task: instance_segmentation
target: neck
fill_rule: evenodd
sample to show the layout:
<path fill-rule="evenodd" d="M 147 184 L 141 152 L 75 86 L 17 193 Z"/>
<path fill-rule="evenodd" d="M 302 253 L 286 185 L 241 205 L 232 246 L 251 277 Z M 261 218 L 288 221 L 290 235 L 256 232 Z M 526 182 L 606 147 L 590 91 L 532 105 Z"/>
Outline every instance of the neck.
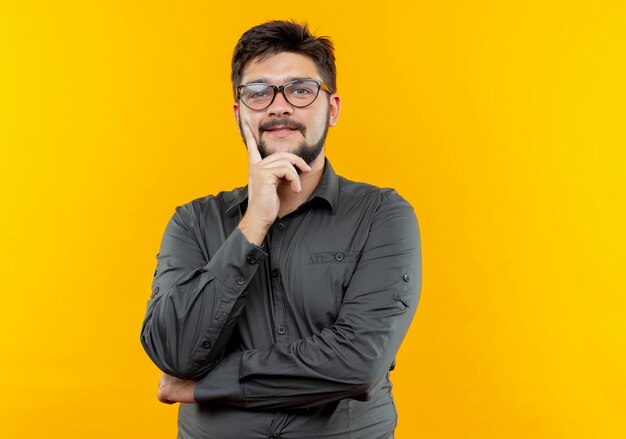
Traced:
<path fill-rule="evenodd" d="M 299 174 L 302 190 L 300 193 L 294 193 L 291 189 L 289 181 L 282 181 L 277 188 L 277 192 L 280 202 L 279 217 L 281 218 L 297 209 L 303 203 L 307 200 L 317 187 L 321 179 L 323 173 L 325 160 L 324 159 L 324 154 L 320 152 L 320 155 L 310 164 L 311 168 L 311 172 Z"/>

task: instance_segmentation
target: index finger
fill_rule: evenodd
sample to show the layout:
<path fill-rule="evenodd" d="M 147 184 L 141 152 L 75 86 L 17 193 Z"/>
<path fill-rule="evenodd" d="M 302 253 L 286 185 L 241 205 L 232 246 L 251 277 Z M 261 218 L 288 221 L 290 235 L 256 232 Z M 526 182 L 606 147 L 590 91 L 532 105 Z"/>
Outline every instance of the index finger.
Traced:
<path fill-rule="evenodd" d="M 249 164 L 253 165 L 263 160 L 259 152 L 258 147 L 256 141 L 248 124 L 244 124 L 243 127 L 245 137 L 249 160 Z"/>

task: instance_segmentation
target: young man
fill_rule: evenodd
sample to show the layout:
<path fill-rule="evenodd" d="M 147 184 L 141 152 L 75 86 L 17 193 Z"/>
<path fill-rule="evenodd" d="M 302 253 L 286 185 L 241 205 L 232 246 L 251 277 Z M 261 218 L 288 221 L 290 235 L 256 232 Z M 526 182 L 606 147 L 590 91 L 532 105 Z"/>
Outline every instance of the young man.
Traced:
<path fill-rule="evenodd" d="M 332 44 L 325 37 L 314 38 L 305 26 L 275 20 L 250 29 L 241 38 L 234 52 L 232 66 L 235 117 L 248 150 L 249 176 L 248 186 L 197 199 L 177 208 L 164 233 L 141 337 L 146 353 L 164 373 L 160 381 L 159 400 L 166 403 L 179 402 L 179 438 L 366 438 L 392 438 L 397 419 L 389 377 L 396 353 L 415 313 L 421 287 L 421 260 L 418 227 L 412 207 L 393 190 L 350 181 L 336 175 L 323 152 L 327 129 L 337 123 L 342 100 L 336 93 L 336 74 Z"/>

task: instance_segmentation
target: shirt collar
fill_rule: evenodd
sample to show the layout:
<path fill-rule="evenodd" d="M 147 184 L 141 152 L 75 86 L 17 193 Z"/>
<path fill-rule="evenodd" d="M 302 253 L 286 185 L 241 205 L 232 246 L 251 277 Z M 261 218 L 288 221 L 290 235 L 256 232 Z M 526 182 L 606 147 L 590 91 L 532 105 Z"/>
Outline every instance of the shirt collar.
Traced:
<path fill-rule="evenodd" d="M 307 201 L 303 205 L 308 203 L 314 199 L 317 198 L 325 200 L 330 207 L 334 215 L 337 209 L 339 186 L 338 176 L 335 173 L 327 157 L 326 159 L 322 176 L 318 185 Z M 228 212 L 245 201 L 247 204 L 248 192 L 248 188 L 246 185 L 237 193 L 227 209 Z"/>

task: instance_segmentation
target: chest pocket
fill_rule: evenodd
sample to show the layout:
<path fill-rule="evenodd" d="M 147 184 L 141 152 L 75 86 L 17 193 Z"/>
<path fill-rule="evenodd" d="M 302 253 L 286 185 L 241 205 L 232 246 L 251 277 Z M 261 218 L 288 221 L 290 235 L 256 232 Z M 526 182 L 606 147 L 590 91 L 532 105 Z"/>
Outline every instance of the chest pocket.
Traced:
<path fill-rule="evenodd" d="M 294 274 L 293 281 L 297 283 L 297 287 L 292 292 L 300 296 L 294 305 L 297 309 L 298 318 L 303 320 L 303 326 L 307 332 L 315 333 L 334 324 L 337 318 L 344 295 L 361 256 L 361 252 L 346 252 L 330 251 L 328 252 L 317 252 L 309 254 L 308 260 L 303 260 L 299 273 Z"/>
<path fill-rule="evenodd" d="M 312 275 L 317 277 L 313 282 L 330 288 L 330 291 L 339 306 L 343 298 L 345 291 L 349 285 L 352 275 L 361 256 L 362 252 L 319 252 L 310 254 L 309 268 Z"/>

